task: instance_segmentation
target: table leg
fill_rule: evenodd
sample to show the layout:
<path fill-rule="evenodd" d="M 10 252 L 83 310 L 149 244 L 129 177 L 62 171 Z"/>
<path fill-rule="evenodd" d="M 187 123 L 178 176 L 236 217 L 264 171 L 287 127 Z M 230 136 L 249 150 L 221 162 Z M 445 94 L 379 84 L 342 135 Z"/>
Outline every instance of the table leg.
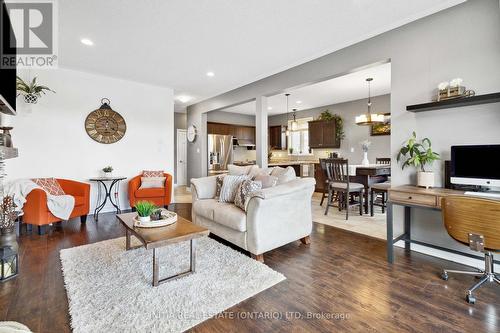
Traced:
<path fill-rule="evenodd" d="M 190 270 L 193 274 L 195 272 L 196 268 L 196 244 L 194 239 L 191 239 L 190 242 Z"/>
<path fill-rule="evenodd" d="M 405 249 L 410 251 L 410 247 L 411 243 L 410 244 L 411 236 L 411 207 L 405 206 L 404 230 L 405 236 Z"/>
<path fill-rule="evenodd" d="M 193 238 L 190 242 L 190 269 L 187 271 L 165 278 L 161 279 L 159 277 L 159 260 L 158 255 L 156 252 L 156 248 L 153 248 L 153 281 L 152 285 L 155 287 L 162 283 L 170 281 L 184 277 L 192 274 L 196 272 L 196 242 Z"/>
<path fill-rule="evenodd" d="M 130 233 L 127 228 L 126 231 L 126 250 L 130 250 L 131 246 L 131 237 Z"/>
<path fill-rule="evenodd" d="M 118 205 L 114 202 L 112 197 L 112 193 L 115 195 L 115 201 L 118 193 L 118 186 L 119 180 L 113 180 L 110 186 L 109 191 L 107 191 L 107 198 L 108 196 L 111 203 L 116 210 L 117 214 L 121 212 L 121 211 Z M 115 187 L 115 192 L 113 193 L 113 187 Z"/>
<path fill-rule="evenodd" d="M 159 261 L 158 257 L 156 253 L 156 248 L 153 248 L 153 286 L 155 287 L 159 285 Z"/>
<path fill-rule="evenodd" d="M 95 221 L 98 221 L 98 216 L 100 212 L 104 207 L 106 203 L 109 196 L 109 192 L 107 187 L 105 183 L 101 181 L 99 181 L 98 184 L 101 184 L 103 185 L 105 193 L 103 202 L 98 206 L 96 208 L 94 212 L 94 217 Z M 99 192 L 100 190 L 100 186 L 98 185 L 99 187 Z M 100 198 L 100 195 L 97 196 Z"/>
<path fill-rule="evenodd" d="M 387 254 L 387 261 L 392 264 L 394 261 L 393 237 L 393 207 L 392 203 L 388 202 L 387 205 L 386 210 L 387 210 L 386 214 L 387 242 L 387 250 L 386 248 Z"/>

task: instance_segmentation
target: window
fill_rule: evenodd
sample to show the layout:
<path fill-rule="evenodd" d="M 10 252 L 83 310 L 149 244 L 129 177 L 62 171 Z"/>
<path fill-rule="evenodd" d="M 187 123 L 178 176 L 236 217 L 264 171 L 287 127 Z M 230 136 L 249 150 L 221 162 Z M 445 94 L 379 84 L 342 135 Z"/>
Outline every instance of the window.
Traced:
<path fill-rule="evenodd" d="M 305 118 L 297 119 L 298 126 L 296 131 L 290 131 L 288 138 L 288 149 L 293 148 L 292 155 L 309 155 L 308 130 L 308 122 L 314 119 L 311 117 Z M 291 129 L 291 124 L 292 120 L 288 120 L 288 128 Z"/>

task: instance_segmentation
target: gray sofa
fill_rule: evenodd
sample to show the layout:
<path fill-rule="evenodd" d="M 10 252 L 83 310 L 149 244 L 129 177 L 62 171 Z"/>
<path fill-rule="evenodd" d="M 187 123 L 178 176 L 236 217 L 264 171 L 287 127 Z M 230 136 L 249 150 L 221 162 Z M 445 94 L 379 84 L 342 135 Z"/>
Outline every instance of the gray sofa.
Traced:
<path fill-rule="evenodd" d="M 315 186 L 315 178 L 298 178 L 283 184 L 264 189 L 257 195 L 250 198 L 248 204 L 246 213 L 232 203 L 220 203 L 214 198 L 216 193 L 216 176 L 211 176 L 191 180 L 192 201 L 192 218 L 194 223 L 208 228 L 210 232 L 248 251 L 258 260 L 263 261 L 263 253 L 300 239 L 304 244 L 309 244 L 309 237 L 312 227 L 311 199 Z"/>

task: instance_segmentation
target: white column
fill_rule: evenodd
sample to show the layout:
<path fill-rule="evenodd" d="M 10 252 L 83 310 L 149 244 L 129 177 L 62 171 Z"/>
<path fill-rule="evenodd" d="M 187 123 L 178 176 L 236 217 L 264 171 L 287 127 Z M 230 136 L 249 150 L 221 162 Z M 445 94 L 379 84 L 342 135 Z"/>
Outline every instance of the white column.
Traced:
<path fill-rule="evenodd" d="M 267 102 L 267 98 L 262 96 L 256 97 L 256 154 L 257 164 L 262 168 L 267 168 L 268 164 L 268 117 Z"/>

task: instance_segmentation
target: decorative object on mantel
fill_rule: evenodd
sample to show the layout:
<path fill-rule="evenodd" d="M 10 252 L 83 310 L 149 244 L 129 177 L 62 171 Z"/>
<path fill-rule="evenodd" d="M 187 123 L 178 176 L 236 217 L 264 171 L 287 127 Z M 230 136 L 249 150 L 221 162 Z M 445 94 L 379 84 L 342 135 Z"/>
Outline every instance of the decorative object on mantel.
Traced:
<path fill-rule="evenodd" d="M 384 122 L 384 115 L 381 114 L 371 113 L 371 108 L 372 104 L 371 99 L 371 91 L 370 84 L 372 80 L 373 82 L 373 78 L 367 78 L 366 80 L 368 83 L 368 92 L 367 111 L 366 113 L 355 117 L 355 121 L 357 125 L 371 125 Z"/>
<path fill-rule="evenodd" d="M 375 124 L 371 125 L 370 135 L 373 136 L 379 136 L 390 135 L 391 133 L 391 114 L 389 113 L 384 113 L 384 122 L 380 124 Z"/>
<path fill-rule="evenodd" d="M 416 132 L 414 131 L 411 136 L 401 148 L 397 156 L 397 160 L 398 162 L 402 161 L 402 169 L 408 166 L 412 166 L 417 168 L 417 186 L 422 187 L 429 188 L 434 186 L 434 172 L 425 170 L 425 166 L 427 165 L 431 166 L 433 162 L 440 159 L 439 154 L 433 151 L 432 150 L 430 139 L 426 138 L 423 139 L 419 142 L 417 141 Z"/>
<path fill-rule="evenodd" d="M 111 108 L 109 99 L 103 98 L 101 101 L 101 106 L 97 109 L 91 112 L 87 117 L 85 121 L 85 128 L 88 135 L 94 140 L 100 143 L 107 144 L 116 143 L 124 137 L 126 130 L 126 122 L 122 116 Z"/>
<path fill-rule="evenodd" d="M 475 91 L 471 90 L 467 90 L 462 84 L 464 80 L 460 78 L 456 78 L 448 82 L 445 81 L 438 84 L 438 88 L 437 99 L 438 102 L 444 100 L 450 99 L 467 97 L 471 97 L 475 95 Z"/>
<path fill-rule="evenodd" d="M 102 169 L 102 170 L 104 174 L 104 178 L 105 177 L 111 178 L 113 175 L 113 170 L 114 170 L 112 166 L 107 166 Z"/>
<path fill-rule="evenodd" d="M 16 89 L 19 93 L 19 94 L 23 95 L 25 103 L 28 104 L 36 104 L 39 98 L 48 91 L 55 93 L 55 91 L 51 90 L 49 87 L 37 84 L 37 76 L 34 77 L 30 84 L 27 83 L 18 76 L 16 78 Z"/>
<path fill-rule="evenodd" d="M 361 163 L 363 166 L 367 166 L 370 164 L 368 158 L 368 151 L 371 144 L 372 143 L 368 140 L 365 140 L 360 143 L 362 147 L 363 153 L 363 159 Z"/>
<path fill-rule="evenodd" d="M 442 109 L 463 107 L 466 106 L 479 105 L 492 103 L 496 103 L 500 102 L 500 91 L 495 93 L 485 94 L 481 95 L 477 95 L 465 98 L 459 98 L 449 99 L 437 102 L 431 102 L 406 106 L 406 110 L 412 112 L 421 112 Z"/>
<path fill-rule="evenodd" d="M 336 129 L 335 134 L 336 134 L 336 138 L 339 142 L 345 138 L 345 134 L 343 126 L 343 120 L 341 116 L 337 114 L 333 114 L 327 109 L 326 109 L 319 115 L 318 120 L 328 121 L 335 120 L 335 125 Z"/>

